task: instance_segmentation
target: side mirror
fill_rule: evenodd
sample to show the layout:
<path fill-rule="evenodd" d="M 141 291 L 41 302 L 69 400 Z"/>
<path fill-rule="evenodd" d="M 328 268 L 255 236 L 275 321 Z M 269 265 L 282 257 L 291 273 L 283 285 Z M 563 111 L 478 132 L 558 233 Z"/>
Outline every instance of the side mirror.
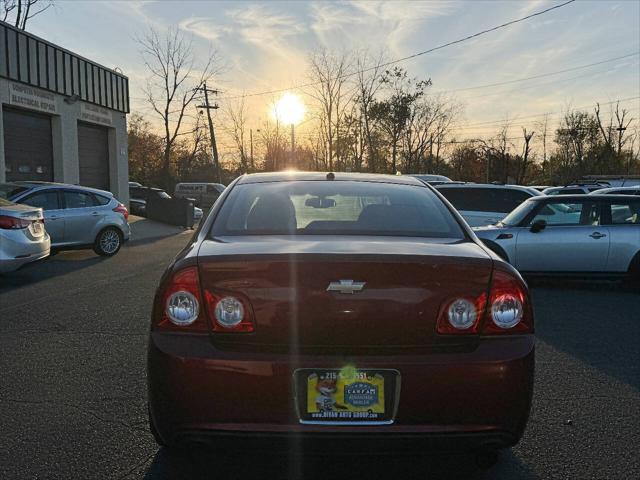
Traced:
<path fill-rule="evenodd" d="M 541 219 L 537 220 L 531 225 L 530 230 L 533 233 L 538 233 L 546 228 L 547 224 L 545 220 Z"/>

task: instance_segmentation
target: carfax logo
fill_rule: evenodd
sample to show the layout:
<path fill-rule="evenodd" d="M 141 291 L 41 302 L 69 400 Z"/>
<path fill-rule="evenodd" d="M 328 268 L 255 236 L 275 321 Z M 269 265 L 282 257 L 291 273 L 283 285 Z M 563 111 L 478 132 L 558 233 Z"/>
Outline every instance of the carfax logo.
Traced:
<path fill-rule="evenodd" d="M 361 382 L 357 382 L 344 386 L 344 398 L 345 402 L 356 407 L 369 407 L 378 403 L 378 386 L 367 383 Z"/>

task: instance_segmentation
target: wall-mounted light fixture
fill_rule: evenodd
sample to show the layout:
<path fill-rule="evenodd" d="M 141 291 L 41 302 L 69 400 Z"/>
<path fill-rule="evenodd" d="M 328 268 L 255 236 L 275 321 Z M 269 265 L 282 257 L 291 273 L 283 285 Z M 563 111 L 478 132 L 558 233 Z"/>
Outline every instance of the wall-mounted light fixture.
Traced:
<path fill-rule="evenodd" d="M 80 101 L 80 96 L 76 94 L 74 94 L 65 98 L 64 97 L 64 102 L 71 105 L 72 104 L 76 103 L 79 99 Z"/>

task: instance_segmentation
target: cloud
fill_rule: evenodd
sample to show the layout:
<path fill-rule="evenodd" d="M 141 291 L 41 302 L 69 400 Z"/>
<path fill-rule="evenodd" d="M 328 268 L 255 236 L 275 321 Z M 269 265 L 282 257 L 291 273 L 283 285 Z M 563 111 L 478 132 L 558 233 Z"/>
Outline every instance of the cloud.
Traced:
<path fill-rule="evenodd" d="M 409 38 L 418 30 L 425 27 L 432 19 L 450 14 L 457 8 L 458 3 L 449 1 L 438 1 L 426 2 L 404 1 L 385 2 L 361 0 L 348 2 L 332 3 L 316 1 L 310 5 L 311 28 L 321 45 L 329 47 L 339 44 L 358 47 L 376 42 L 384 46 L 394 55 L 407 53 L 402 49 Z"/>
<path fill-rule="evenodd" d="M 306 28 L 303 22 L 290 15 L 275 12 L 268 9 L 265 5 L 257 4 L 250 4 L 240 8 L 228 11 L 227 14 L 237 26 L 237 31 L 242 39 L 261 48 L 267 48 L 271 49 L 270 45 L 276 44 L 280 44 L 288 37 L 294 36 L 305 32 Z"/>
<path fill-rule="evenodd" d="M 233 33 L 233 28 L 230 26 L 226 26 L 218 24 L 212 19 L 207 17 L 190 17 L 180 21 L 179 28 L 182 30 L 210 41 L 215 41 L 220 39 L 224 35 Z"/>

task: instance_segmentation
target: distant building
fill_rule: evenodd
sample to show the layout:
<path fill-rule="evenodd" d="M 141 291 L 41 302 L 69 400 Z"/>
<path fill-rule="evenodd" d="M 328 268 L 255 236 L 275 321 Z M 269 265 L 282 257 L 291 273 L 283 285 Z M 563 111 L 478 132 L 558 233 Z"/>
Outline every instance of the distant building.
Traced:
<path fill-rule="evenodd" d="M 128 77 L 28 33 L 19 30 L 4 22 L 0 22 L 0 181 L 35 180 L 60 182 L 83 185 L 111 191 L 123 202 L 128 202 L 128 163 L 126 115 L 129 111 L 129 92 Z"/>

